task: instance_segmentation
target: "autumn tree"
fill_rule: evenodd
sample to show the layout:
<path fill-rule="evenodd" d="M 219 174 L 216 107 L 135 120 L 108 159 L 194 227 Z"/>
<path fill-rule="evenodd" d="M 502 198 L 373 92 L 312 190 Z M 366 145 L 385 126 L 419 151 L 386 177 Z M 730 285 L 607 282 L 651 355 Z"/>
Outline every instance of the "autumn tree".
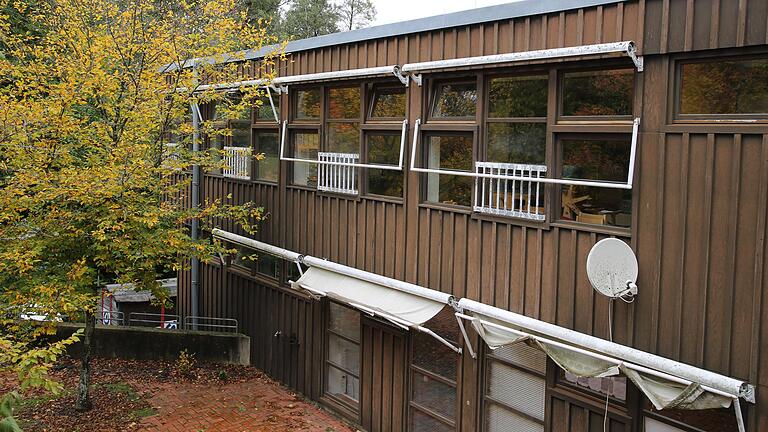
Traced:
<path fill-rule="evenodd" d="M 376 17 L 376 9 L 371 0 L 342 0 L 338 5 L 338 13 L 342 29 L 346 31 L 367 27 Z"/>
<path fill-rule="evenodd" d="M 249 69 L 269 80 L 280 58 L 279 49 L 250 68 L 239 67 L 237 53 L 276 42 L 261 23 L 249 26 L 247 13 L 232 0 L 157 1 L 147 0 L 61 0 L 38 3 L 35 9 L 23 13 L 25 26 L 41 31 L 16 31 L 7 9 L 0 16 L 0 35 L 6 55 L 0 61 L 0 202 L 0 305 L 1 309 L 0 366 L 28 372 L 35 365 L 32 384 L 44 381 L 45 371 L 64 346 L 39 343 L 38 327 L 50 327 L 64 317 L 85 319 L 84 346 L 76 408 L 89 409 L 90 358 L 98 294 L 105 283 L 132 283 L 137 290 L 150 290 L 159 303 L 168 302 L 168 293 L 157 281 L 159 273 L 178 270 L 193 256 L 205 262 L 224 247 L 190 235 L 189 222 L 224 217 L 238 222 L 247 232 L 254 232 L 264 213 L 255 203 L 237 206 L 224 202 L 205 202 L 195 209 L 184 206 L 190 186 L 190 168 L 214 169 L 222 165 L 216 151 L 190 152 L 190 143 L 197 137 L 188 124 L 190 107 L 214 103 L 220 111 L 242 112 L 259 103 L 263 90 L 243 87 L 241 97 L 230 99 L 212 90 L 199 91 L 205 81 L 234 81 Z M 29 326 L 19 318 L 29 309 L 50 318 L 48 326 Z M 206 119 L 201 130 L 209 135 L 232 133 L 226 129 L 214 129 Z M 32 363 L 29 356 L 33 349 L 43 349 Z"/>

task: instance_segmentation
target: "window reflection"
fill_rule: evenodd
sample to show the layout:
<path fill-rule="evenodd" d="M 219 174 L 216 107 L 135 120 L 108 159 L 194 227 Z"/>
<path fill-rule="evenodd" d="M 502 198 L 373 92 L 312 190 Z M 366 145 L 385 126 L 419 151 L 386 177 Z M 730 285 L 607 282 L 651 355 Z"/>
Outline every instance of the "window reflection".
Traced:
<path fill-rule="evenodd" d="M 367 150 L 368 163 L 372 164 L 393 165 L 397 165 L 399 161 L 400 136 L 393 134 L 370 134 L 367 138 Z M 403 193 L 403 172 L 399 171 L 368 168 L 367 192 L 371 194 L 395 197 L 402 197 Z"/>
<path fill-rule="evenodd" d="M 406 93 L 404 88 L 386 88 L 375 90 L 372 103 L 371 118 L 404 118 L 406 113 Z"/>
<path fill-rule="evenodd" d="M 526 164 L 545 164 L 546 148 L 546 123 L 488 123 L 487 161 Z"/>
<path fill-rule="evenodd" d="M 312 89 L 310 90 L 300 90 L 296 92 L 296 119 L 319 119 L 320 115 L 320 89 Z"/>
<path fill-rule="evenodd" d="M 263 154 L 263 159 L 257 162 L 257 179 L 269 181 L 278 181 L 279 165 L 279 145 L 277 132 L 256 132 L 255 137 L 258 152 Z"/>
<path fill-rule="evenodd" d="M 318 132 L 296 132 L 294 135 L 293 157 L 299 159 L 317 159 L 317 155 L 319 148 L 319 137 Z M 313 186 L 317 184 L 317 165 L 304 162 L 295 162 L 293 165 L 293 184 L 308 186 Z"/>
<path fill-rule="evenodd" d="M 546 76 L 517 77 L 499 78 L 491 80 L 489 95 L 489 107 L 488 118 L 535 117 L 546 117 L 547 112 L 548 80 Z"/>
<path fill-rule="evenodd" d="M 329 305 L 329 315 L 325 388 L 326 394 L 350 406 L 356 406 L 360 397 L 360 317 L 359 312 L 332 302 Z"/>
<path fill-rule="evenodd" d="M 329 89 L 328 94 L 329 99 L 328 104 L 328 115 L 330 119 L 356 119 L 360 117 L 360 112 L 361 96 L 359 87 L 346 87 L 344 88 L 333 88 Z"/>
<path fill-rule="evenodd" d="M 607 182 L 626 182 L 628 175 L 630 144 L 628 140 L 562 140 L 562 178 L 592 180 Z M 623 189 L 580 186 L 562 186 L 562 219 L 594 224 L 629 227 L 631 222 L 631 190 Z"/>
<path fill-rule="evenodd" d="M 428 136 L 428 156 L 427 164 L 428 168 L 450 170 L 469 171 L 473 169 L 472 137 L 468 135 L 442 135 L 442 136 Z M 469 206 L 471 203 L 472 177 L 429 173 L 427 177 L 427 200 L 433 202 Z"/>
<path fill-rule="evenodd" d="M 477 95 L 475 83 L 452 83 L 450 84 L 441 84 L 437 85 L 432 112 L 432 117 L 474 117 L 476 112 Z"/>
<path fill-rule="evenodd" d="M 752 60 L 719 61 L 683 64 L 681 68 L 681 75 L 680 114 L 745 114 L 768 113 L 768 59 L 756 59 Z"/>
<path fill-rule="evenodd" d="M 583 72 L 572 72 L 564 74 L 562 89 L 562 114 L 566 116 L 619 116 L 632 114 L 632 105 L 634 81 L 634 71 L 630 68 L 620 70 L 607 70 Z"/>

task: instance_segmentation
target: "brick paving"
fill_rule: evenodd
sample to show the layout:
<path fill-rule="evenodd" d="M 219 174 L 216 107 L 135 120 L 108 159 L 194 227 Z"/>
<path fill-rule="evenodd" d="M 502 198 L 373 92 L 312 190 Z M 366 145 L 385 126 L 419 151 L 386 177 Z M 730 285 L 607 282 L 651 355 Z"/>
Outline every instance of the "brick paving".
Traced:
<path fill-rule="evenodd" d="M 253 378 L 247 381 L 221 385 L 186 383 L 158 383 L 150 385 L 135 383 L 139 390 L 149 390 L 153 395 L 148 399 L 158 414 L 143 419 L 140 429 L 148 431 L 191 432 L 205 431 L 228 432 L 307 431 L 330 432 L 346 432 L 355 430 L 329 413 L 305 401 L 288 390 L 265 378 Z"/>

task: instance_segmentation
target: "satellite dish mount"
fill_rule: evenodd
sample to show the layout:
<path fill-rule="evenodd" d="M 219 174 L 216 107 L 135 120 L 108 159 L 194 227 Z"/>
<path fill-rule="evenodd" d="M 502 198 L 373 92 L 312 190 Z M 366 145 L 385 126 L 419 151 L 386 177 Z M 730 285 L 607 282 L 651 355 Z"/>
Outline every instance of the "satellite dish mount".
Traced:
<path fill-rule="evenodd" d="M 591 284 L 596 291 L 612 299 L 619 298 L 626 302 L 632 302 L 638 293 L 638 288 L 636 284 L 638 273 L 638 265 L 636 257 L 629 245 L 623 241 L 615 238 L 606 238 L 596 243 L 592 248 L 588 256 L 586 265 L 588 278 Z"/>

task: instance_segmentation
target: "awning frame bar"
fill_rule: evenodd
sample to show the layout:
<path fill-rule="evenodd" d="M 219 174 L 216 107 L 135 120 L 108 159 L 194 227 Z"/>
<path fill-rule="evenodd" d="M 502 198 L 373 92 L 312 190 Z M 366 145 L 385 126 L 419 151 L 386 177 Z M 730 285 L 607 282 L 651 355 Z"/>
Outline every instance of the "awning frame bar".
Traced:
<path fill-rule="evenodd" d="M 464 330 L 462 319 L 470 321 L 479 321 L 485 326 L 491 327 L 526 338 L 533 339 L 574 352 L 592 357 L 597 359 L 616 364 L 617 368 L 624 366 L 630 369 L 672 381 L 687 386 L 693 383 L 692 381 L 639 365 L 614 358 L 539 336 L 493 323 L 457 312 L 456 316 L 460 323 L 460 325 L 465 336 L 465 340 L 469 345 L 469 341 Z M 739 432 L 745 432 L 745 427 L 739 401 L 740 396 L 727 393 L 717 389 L 701 384 L 699 384 L 702 390 L 728 398 L 732 400 Z"/>
<path fill-rule="evenodd" d="M 741 397 L 750 402 L 754 402 L 755 398 L 754 386 L 747 382 L 662 357 L 562 327 L 512 312 L 503 310 L 468 299 L 462 298 L 458 303 L 463 312 L 467 311 L 497 319 L 541 334 L 545 337 L 553 337 L 580 346 L 585 346 L 599 352 L 603 355 L 629 359 L 625 363 L 629 362 L 653 371 L 664 370 L 674 371 L 674 375 L 709 388 L 715 388 L 729 397 Z"/>
<path fill-rule="evenodd" d="M 287 120 L 283 121 L 282 133 L 279 154 L 279 160 L 289 162 L 299 162 L 320 165 L 325 165 L 362 168 L 378 169 L 396 171 L 403 171 L 405 146 L 406 142 L 408 123 L 406 118 L 402 123 L 400 148 L 398 165 L 377 164 L 365 163 L 351 163 L 328 161 L 324 161 L 317 159 L 306 159 L 289 157 L 285 155 L 286 138 L 288 134 L 287 127 Z"/>
<path fill-rule="evenodd" d="M 627 55 L 632 61 L 638 72 L 643 72 L 644 66 L 643 57 L 637 55 L 637 49 L 634 41 L 622 41 L 587 45 L 527 51 L 460 58 L 421 62 L 404 64 L 400 69 L 401 73 L 409 75 L 418 86 L 422 85 L 422 73 L 446 69 L 463 69 L 475 66 L 553 59 L 620 53 Z"/>
<path fill-rule="evenodd" d="M 633 119 L 632 136 L 630 144 L 630 157 L 628 163 L 628 175 L 626 183 L 583 180 L 562 179 L 541 177 L 525 177 L 512 175 L 492 174 L 487 174 L 470 171 L 461 171 L 449 169 L 441 169 L 418 167 L 416 165 L 417 148 L 419 147 L 419 139 L 421 119 L 417 119 L 414 125 L 414 134 L 411 152 L 410 171 L 422 173 L 445 175 L 453 175 L 476 178 L 483 178 L 504 180 L 523 181 L 535 183 L 552 184 L 575 186 L 583 186 L 631 190 L 633 186 L 636 153 L 639 131 L 640 118 Z"/>

